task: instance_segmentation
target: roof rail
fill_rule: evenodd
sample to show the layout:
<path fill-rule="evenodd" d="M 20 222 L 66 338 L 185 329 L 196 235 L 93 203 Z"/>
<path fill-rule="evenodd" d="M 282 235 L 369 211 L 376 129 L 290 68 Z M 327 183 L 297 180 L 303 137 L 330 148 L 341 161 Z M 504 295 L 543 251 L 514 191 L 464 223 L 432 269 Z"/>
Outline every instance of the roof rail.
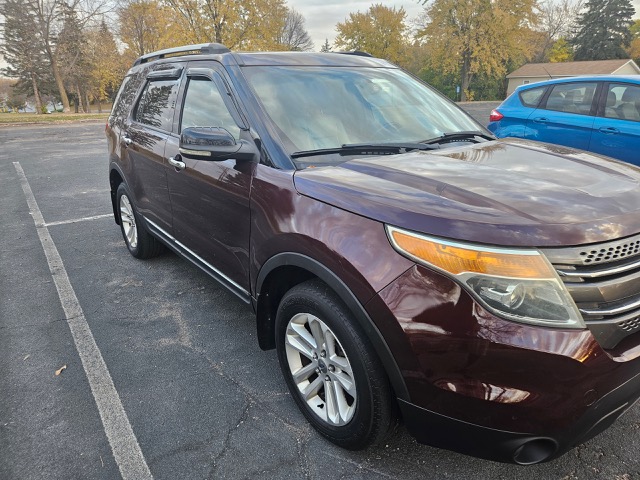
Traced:
<path fill-rule="evenodd" d="M 195 44 L 161 50 L 143 55 L 134 62 L 134 66 L 154 60 L 164 58 L 168 56 L 177 56 L 199 54 L 217 54 L 228 53 L 231 51 L 225 46 L 218 43 L 206 43 L 202 44 Z"/>
<path fill-rule="evenodd" d="M 353 51 L 339 51 L 334 53 L 338 53 L 347 55 L 351 55 L 367 57 L 372 57 L 374 56 L 369 53 L 364 51 L 356 50 Z"/>

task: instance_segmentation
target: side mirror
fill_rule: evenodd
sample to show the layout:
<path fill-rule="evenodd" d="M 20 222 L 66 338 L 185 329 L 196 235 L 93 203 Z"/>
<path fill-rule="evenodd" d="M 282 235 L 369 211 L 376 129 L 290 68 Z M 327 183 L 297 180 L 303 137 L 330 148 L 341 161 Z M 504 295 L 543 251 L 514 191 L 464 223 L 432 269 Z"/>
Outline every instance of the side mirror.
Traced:
<path fill-rule="evenodd" d="M 226 129 L 219 127 L 192 127 L 183 130 L 180 137 L 179 148 L 180 154 L 188 158 L 217 161 L 232 159 L 249 161 L 259 159 L 259 153 L 255 145 L 242 139 L 237 143 L 235 139 Z"/>

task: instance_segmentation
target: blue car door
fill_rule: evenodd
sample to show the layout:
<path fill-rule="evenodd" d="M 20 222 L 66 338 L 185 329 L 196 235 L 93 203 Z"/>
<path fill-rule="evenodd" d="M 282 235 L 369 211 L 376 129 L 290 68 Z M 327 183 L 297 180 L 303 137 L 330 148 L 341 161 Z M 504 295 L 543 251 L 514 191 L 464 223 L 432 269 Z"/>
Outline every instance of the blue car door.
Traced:
<path fill-rule="evenodd" d="M 640 85 L 624 83 L 608 83 L 602 95 L 598 112 L 598 116 L 595 120 L 589 150 L 640 166 Z"/>
<path fill-rule="evenodd" d="M 530 115 L 525 128 L 525 138 L 582 149 L 588 149 L 590 142 L 594 120 L 594 116 L 596 107 L 593 100 L 598 86 L 597 82 L 572 82 L 570 83 L 559 83 L 553 86 L 547 97 L 535 111 Z"/>

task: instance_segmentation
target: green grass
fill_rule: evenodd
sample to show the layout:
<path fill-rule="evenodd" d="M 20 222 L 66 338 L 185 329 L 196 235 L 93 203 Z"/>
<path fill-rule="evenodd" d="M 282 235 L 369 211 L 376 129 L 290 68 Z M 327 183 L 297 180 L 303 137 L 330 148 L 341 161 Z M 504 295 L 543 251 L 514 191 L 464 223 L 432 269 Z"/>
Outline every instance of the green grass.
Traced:
<path fill-rule="evenodd" d="M 101 113 L 92 113 L 86 114 L 66 113 L 38 114 L 30 113 L 0 113 L 0 125 L 11 125 L 27 123 L 44 123 L 67 122 L 71 122 L 87 120 L 102 120 L 106 121 L 109 115 L 108 111 Z"/>

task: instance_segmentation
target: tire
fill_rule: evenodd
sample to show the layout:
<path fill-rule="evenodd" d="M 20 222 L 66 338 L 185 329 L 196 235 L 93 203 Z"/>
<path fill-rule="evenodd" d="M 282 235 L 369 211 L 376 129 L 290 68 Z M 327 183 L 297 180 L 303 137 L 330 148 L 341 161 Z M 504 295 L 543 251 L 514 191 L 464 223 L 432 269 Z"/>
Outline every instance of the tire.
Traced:
<path fill-rule="evenodd" d="M 139 259 L 147 259 L 157 256 L 164 250 L 164 246 L 154 237 L 149 233 L 140 221 L 140 217 L 135 208 L 131 199 L 132 198 L 125 183 L 121 183 L 118 187 L 116 197 L 118 209 L 118 214 L 120 217 L 120 225 L 122 234 L 127 247 L 132 256 Z"/>
<path fill-rule="evenodd" d="M 310 280 L 294 287 L 283 296 L 276 317 L 276 345 L 280 366 L 288 387 L 300 410 L 315 429 L 334 444 L 350 450 L 357 450 L 380 443 L 393 434 L 397 425 L 396 404 L 388 378 L 380 361 L 348 309 L 334 292 L 320 280 Z"/>

